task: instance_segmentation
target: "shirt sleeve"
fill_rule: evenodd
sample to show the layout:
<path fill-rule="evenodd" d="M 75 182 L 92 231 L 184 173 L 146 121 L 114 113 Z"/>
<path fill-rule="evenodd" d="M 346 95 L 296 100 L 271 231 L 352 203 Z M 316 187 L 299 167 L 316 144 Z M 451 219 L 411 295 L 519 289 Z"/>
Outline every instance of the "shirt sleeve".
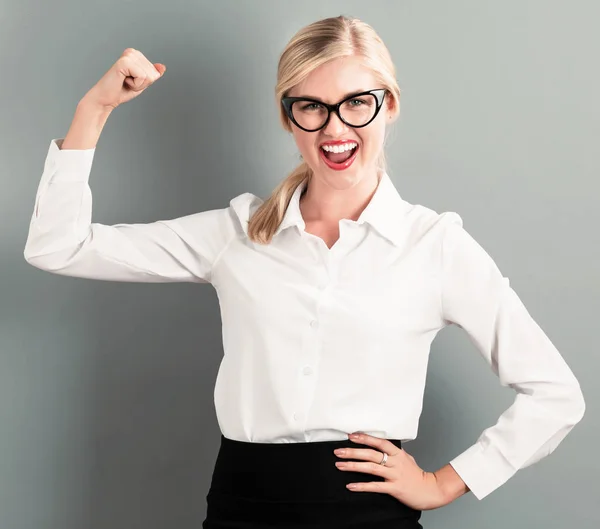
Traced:
<path fill-rule="evenodd" d="M 474 444 L 449 462 L 479 501 L 502 485 L 519 470 L 538 461 L 551 453 L 581 419 L 585 410 L 585 402 L 578 381 L 555 346 L 534 320 L 490 256 L 462 226 L 462 218 L 456 213 L 448 211 L 442 243 L 442 309 L 445 322 L 461 327 L 497 376 L 501 385 L 511 387 L 516 393 L 513 404 L 502 414 L 494 425 L 484 430 Z"/>
<path fill-rule="evenodd" d="M 205 211 L 173 219 L 146 223 L 105 225 L 91 222 L 92 210 L 92 194 L 88 184 L 95 148 L 80 150 L 71 149 L 61 150 L 63 139 L 52 139 L 37 192 L 24 253 L 26 261 L 37 268 L 61 275 L 101 280 L 135 282 L 185 282 L 210 283 L 212 267 L 220 253 L 234 236 L 229 208 Z"/>

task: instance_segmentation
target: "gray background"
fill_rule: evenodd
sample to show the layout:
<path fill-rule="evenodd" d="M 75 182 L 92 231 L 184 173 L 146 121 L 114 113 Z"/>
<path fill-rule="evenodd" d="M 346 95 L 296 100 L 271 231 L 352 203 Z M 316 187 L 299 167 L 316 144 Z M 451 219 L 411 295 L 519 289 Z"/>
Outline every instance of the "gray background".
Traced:
<path fill-rule="evenodd" d="M 147 222 L 225 206 L 233 196 L 246 191 L 265 197 L 299 161 L 292 138 L 280 129 L 273 95 L 277 58 L 294 31 L 318 18 L 343 14 L 358 16 L 374 26 L 391 50 L 402 91 L 402 114 L 389 143 L 390 175 L 404 198 L 441 211 L 459 211 L 469 232 L 490 252 L 532 314 L 564 356 L 581 382 L 587 402 L 586 416 L 550 457 L 518 474 L 481 502 L 469 494 L 443 508 L 422 514 L 426 529 L 598 527 L 598 390 L 594 382 L 599 366 L 595 330 L 599 315 L 598 152 L 600 125 L 598 60 L 600 5 L 597 1 L 330 1 L 116 1 L 86 4 L 72 0 L 2 0 L 0 18 L 1 183 L 0 374 L 0 529 L 151 529 L 200 526 L 219 439 L 212 392 L 222 352 L 220 318 L 216 294 L 210 285 L 110 283 L 56 276 L 30 267 L 22 257 L 37 186 L 51 139 L 65 136 L 78 101 L 129 46 L 140 50 L 152 61 L 166 64 L 167 74 L 140 97 L 113 112 L 97 147 L 91 179 L 96 223 Z M 502 387 L 461 330 L 453 326 L 440 332 L 433 345 L 424 409 L 418 439 L 404 446 L 426 470 L 436 470 L 471 444 L 513 400 L 513 392 Z"/>

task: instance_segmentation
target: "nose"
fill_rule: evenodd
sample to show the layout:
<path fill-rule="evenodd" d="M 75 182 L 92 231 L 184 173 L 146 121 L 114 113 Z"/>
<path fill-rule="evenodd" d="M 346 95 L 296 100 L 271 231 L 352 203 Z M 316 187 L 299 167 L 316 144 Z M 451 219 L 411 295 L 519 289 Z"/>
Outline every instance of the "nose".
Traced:
<path fill-rule="evenodd" d="M 323 128 L 323 133 L 327 135 L 335 137 L 339 136 L 347 130 L 347 126 L 338 116 L 335 112 L 331 112 L 328 124 Z"/>

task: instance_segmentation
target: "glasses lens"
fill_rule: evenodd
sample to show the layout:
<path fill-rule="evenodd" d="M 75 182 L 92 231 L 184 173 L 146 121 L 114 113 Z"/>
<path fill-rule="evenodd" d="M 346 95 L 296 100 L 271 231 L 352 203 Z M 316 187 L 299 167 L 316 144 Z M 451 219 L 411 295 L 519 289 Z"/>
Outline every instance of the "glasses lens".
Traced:
<path fill-rule="evenodd" d="M 365 94 L 345 101 L 340 107 L 340 115 L 347 123 L 353 126 L 362 126 L 369 122 L 373 117 L 376 111 L 377 105 L 377 100 L 375 96 L 371 94 Z"/>
<path fill-rule="evenodd" d="M 326 121 L 328 113 L 327 109 L 323 105 L 310 101 L 300 100 L 293 103 L 291 108 L 293 117 L 300 126 L 309 130 L 314 130 L 320 128 Z"/>
<path fill-rule="evenodd" d="M 362 126 L 369 122 L 373 117 L 377 108 L 377 100 L 375 96 L 371 94 L 366 94 L 346 100 L 340 107 L 339 111 L 342 118 L 351 126 Z M 328 113 L 326 108 L 322 105 L 313 101 L 300 100 L 293 103 L 291 108 L 293 117 L 300 126 L 309 130 L 315 130 L 321 128 L 326 121 Z"/>

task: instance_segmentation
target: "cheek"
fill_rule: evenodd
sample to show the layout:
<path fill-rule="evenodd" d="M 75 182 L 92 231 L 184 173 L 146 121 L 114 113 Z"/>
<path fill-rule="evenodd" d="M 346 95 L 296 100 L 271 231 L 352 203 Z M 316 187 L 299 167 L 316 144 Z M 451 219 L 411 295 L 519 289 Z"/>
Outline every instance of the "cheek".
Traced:
<path fill-rule="evenodd" d="M 315 155 L 312 153 L 313 147 L 313 140 L 309 136 L 309 134 L 303 131 L 294 131 L 293 136 L 298 149 L 303 158 L 306 159 Z"/>
<path fill-rule="evenodd" d="M 385 128 L 377 125 L 372 127 L 369 126 L 364 129 L 360 136 L 363 145 L 370 156 L 375 155 L 379 152 L 383 145 L 385 134 Z"/>

